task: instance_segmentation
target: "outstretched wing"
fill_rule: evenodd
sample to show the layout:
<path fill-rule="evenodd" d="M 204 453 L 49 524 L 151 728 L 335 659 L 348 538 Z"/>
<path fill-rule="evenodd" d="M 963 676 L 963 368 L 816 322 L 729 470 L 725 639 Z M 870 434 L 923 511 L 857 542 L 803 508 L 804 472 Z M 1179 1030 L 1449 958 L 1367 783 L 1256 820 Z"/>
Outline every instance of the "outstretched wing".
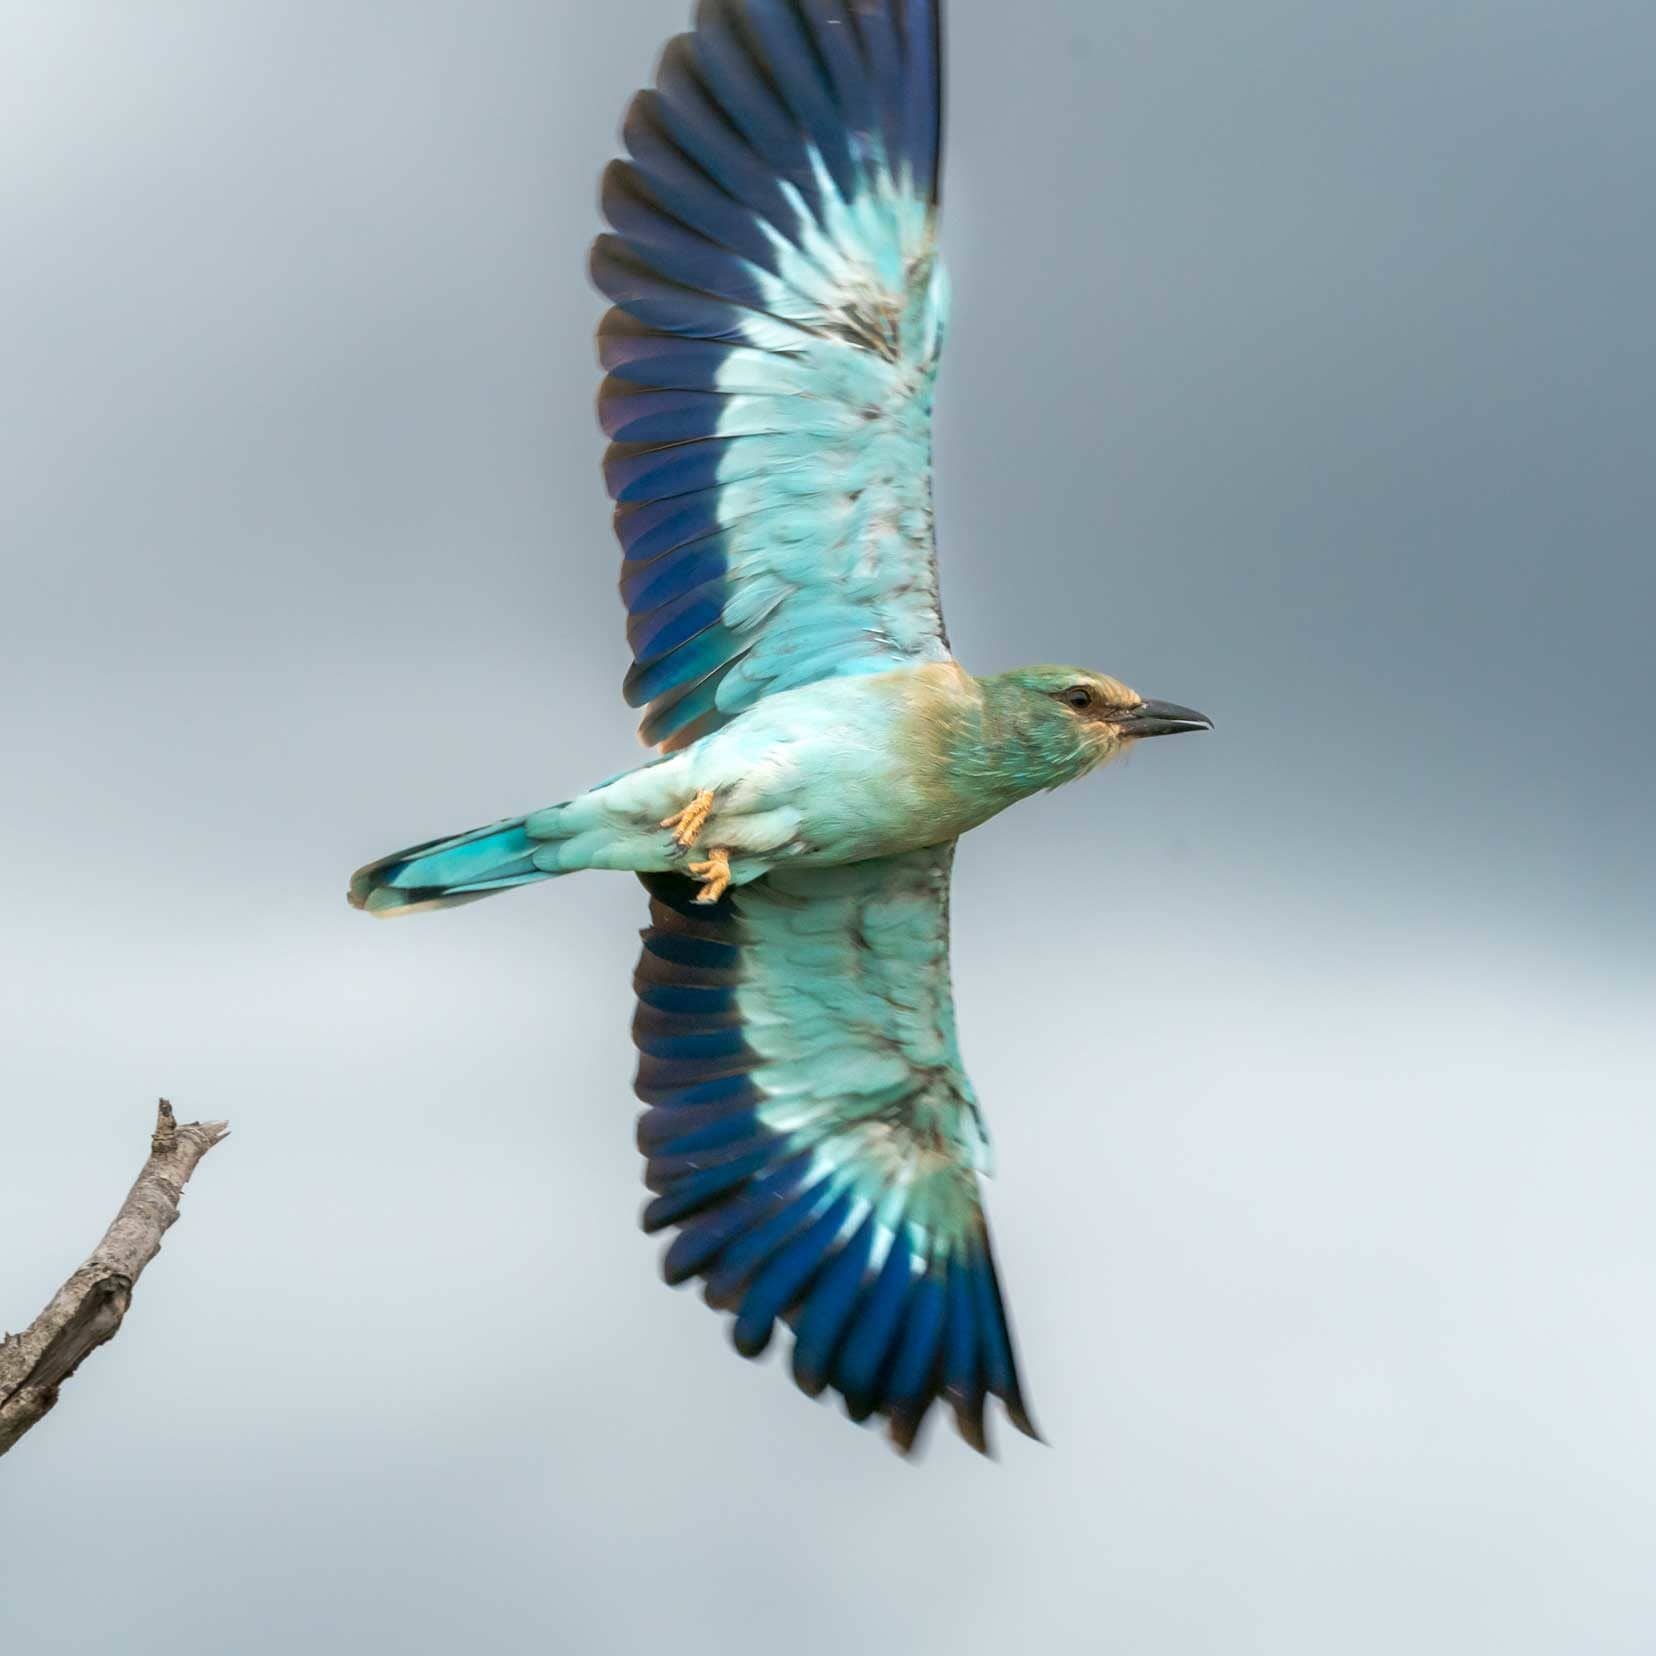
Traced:
<path fill-rule="evenodd" d="M 977 1178 L 988 1158 L 977 1105 L 958 1053 L 948 963 L 948 887 L 952 845 L 830 869 L 782 869 L 708 907 L 695 904 L 696 883 L 676 875 L 642 875 L 654 901 L 636 980 L 640 1148 L 648 1158 L 645 1229 L 680 1228 L 663 1261 L 669 1283 L 703 1276 L 710 1305 L 735 1312 L 734 1343 L 745 1356 L 764 1351 L 779 1315 L 794 1326 L 793 1375 L 805 1392 L 839 1391 L 853 1420 L 883 1412 L 894 1444 L 907 1453 L 934 1398 L 946 1396 L 965 1440 L 983 1451 L 985 1394 L 1000 1396 L 1014 1425 L 1035 1435 L 1021 1393 Z"/>
<path fill-rule="evenodd" d="M 613 162 L 604 177 L 602 208 L 614 231 L 594 243 L 592 276 L 614 305 L 599 327 L 601 425 L 612 440 L 604 464 L 624 556 L 622 579 L 634 664 L 624 684 L 629 705 L 648 707 L 640 733 L 669 749 L 686 745 L 767 694 L 827 677 L 947 658 L 936 580 L 930 471 L 932 390 L 946 317 L 945 282 L 936 244 L 941 97 L 939 0 L 700 0 L 695 29 L 667 46 L 654 89 L 637 95 L 623 125 L 629 160 Z"/>

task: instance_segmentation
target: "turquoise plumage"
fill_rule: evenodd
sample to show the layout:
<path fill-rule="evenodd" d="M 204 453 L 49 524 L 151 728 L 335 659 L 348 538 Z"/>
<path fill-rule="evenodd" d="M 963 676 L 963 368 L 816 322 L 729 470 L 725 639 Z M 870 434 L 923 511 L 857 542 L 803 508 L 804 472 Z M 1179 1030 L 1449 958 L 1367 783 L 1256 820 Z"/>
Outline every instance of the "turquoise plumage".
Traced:
<path fill-rule="evenodd" d="M 1080 777 L 1145 737 L 1208 727 L 1206 718 L 1080 668 L 1037 666 L 978 680 L 952 659 L 939 608 L 930 478 L 932 396 L 948 311 L 937 239 L 941 88 L 941 0 L 701 0 L 694 31 L 673 41 L 623 126 L 628 157 L 608 169 L 592 275 L 614 305 L 599 328 L 604 427 L 633 663 L 624 688 L 658 757 L 560 805 L 380 858 L 352 878 L 351 902 L 377 914 L 449 906 L 583 869 L 633 870 L 650 890 L 652 915 L 634 985 L 648 1230 L 676 1229 L 663 1266 L 670 1282 L 700 1276 L 744 1355 L 764 1350 L 780 1318 L 794 1327 L 793 1374 L 808 1393 L 834 1388 L 855 1420 L 881 1413 L 896 1446 L 910 1449 L 933 1401 L 946 1398 L 965 1440 L 984 1450 L 987 1397 L 1032 1434 L 980 1200 L 988 1139 L 958 1050 L 948 966 L 948 878 L 957 837 L 1028 794 Z"/>
<path fill-rule="evenodd" d="M 616 306 L 599 327 L 601 424 L 613 440 L 604 465 L 626 558 L 622 582 L 635 661 L 624 692 L 646 711 L 645 740 L 683 747 L 769 694 L 826 677 L 947 659 L 931 547 L 930 437 L 932 394 L 946 318 L 946 285 L 935 239 L 940 100 L 938 8 L 927 3 L 883 5 L 703 4 L 695 31 L 667 47 L 655 89 L 637 96 L 622 130 L 632 158 L 609 167 L 601 199 L 615 233 L 597 239 L 591 273 Z"/>

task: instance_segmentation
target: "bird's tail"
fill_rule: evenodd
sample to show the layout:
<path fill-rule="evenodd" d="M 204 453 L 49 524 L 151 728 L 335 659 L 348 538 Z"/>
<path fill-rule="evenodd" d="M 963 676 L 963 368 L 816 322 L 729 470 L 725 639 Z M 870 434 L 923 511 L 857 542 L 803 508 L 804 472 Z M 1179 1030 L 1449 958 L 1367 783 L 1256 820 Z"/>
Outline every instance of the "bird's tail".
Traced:
<path fill-rule="evenodd" d="M 434 840 L 393 853 L 359 869 L 351 878 L 348 898 L 352 906 L 378 915 L 458 906 L 504 890 L 549 878 L 567 870 L 548 865 L 547 843 L 530 837 L 527 817 L 518 817 L 446 838 Z"/>
<path fill-rule="evenodd" d="M 349 898 L 353 906 L 379 915 L 456 906 L 505 890 L 584 869 L 663 871 L 684 860 L 663 818 L 688 799 L 680 754 L 650 761 L 562 804 L 398 851 L 366 865 L 351 878 Z"/>

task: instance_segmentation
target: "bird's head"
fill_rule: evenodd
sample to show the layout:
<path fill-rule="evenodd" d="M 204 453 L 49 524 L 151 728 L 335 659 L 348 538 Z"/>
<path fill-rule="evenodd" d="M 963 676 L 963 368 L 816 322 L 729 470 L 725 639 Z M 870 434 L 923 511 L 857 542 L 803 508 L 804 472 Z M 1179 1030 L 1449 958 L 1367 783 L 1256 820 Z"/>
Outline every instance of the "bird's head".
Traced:
<path fill-rule="evenodd" d="M 999 676 L 999 681 L 1014 693 L 1023 718 L 1040 727 L 1048 741 L 1072 742 L 1083 759 L 1080 769 L 1089 770 L 1109 761 L 1143 738 L 1213 728 L 1208 716 L 1174 703 L 1147 699 L 1109 675 L 1071 666 L 1043 665 L 1023 668 Z"/>

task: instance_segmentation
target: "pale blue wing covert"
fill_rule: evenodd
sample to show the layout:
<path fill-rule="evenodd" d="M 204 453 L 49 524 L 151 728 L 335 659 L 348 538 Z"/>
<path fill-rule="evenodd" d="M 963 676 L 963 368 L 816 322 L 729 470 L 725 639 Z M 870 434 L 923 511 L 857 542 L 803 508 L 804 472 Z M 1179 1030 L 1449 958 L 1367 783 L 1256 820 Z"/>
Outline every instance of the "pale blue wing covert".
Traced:
<path fill-rule="evenodd" d="M 936 242 L 941 105 L 939 0 L 701 0 L 695 29 L 668 45 L 653 89 L 637 95 L 623 126 L 629 159 L 610 164 L 602 204 L 613 231 L 593 246 L 593 278 L 614 304 L 599 329 L 601 423 L 612 440 L 604 465 L 625 557 L 621 583 L 634 662 L 624 688 L 629 704 L 647 707 L 641 734 L 670 749 L 688 744 L 767 694 L 842 673 L 874 672 L 948 657 L 937 593 L 930 470 L 932 392 L 946 317 L 946 288 Z"/>
<path fill-rule="evenodd" d="M 648 1158 L 645 1229 L 680 1228 L 663 1261 L 669 1283 L 704 1277 L 709 1304 L 734 1312 L 733 1341 L 745 1356 L 765 1350 L 779 1316 L 794 1326 L 793 1376 L 809 1394 L 836 1389 L 853 1420 L 884 1414 L 892 1440 L 906 1453 L 935 1398 L 945 1396 L 968 1443 L 985 1449 L 985 1396 L 999 1396 L 1014 1424 L 1030 1434 L 978 1184 L 988 1154 L 975 1098 L 959 1058 L 948 962 L 948 887 L 952 845 L 896 857 L 827 869 L 781 869 L 710 907 L 697 904 L 695 883 L 675 875 L 642 875 L 654 901 L 636 977 L 641 1149 Z"/>

